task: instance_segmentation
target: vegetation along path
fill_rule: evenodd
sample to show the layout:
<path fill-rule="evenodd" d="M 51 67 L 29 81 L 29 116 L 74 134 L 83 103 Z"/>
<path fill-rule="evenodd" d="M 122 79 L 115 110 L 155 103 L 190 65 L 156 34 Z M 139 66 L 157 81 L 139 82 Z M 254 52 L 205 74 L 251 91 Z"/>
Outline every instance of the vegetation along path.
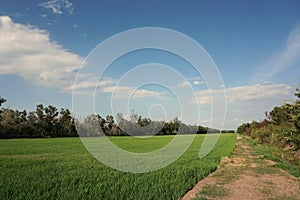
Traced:
<path fill-rule="evenodd" d="M 300 199 L 300 186 L 299 179 L 290 175 L 285 171 L 274 166 L 275 162 L 265 159 L 263 155 L 259 155 L 254 149 L 245 143 L 245 139 L 239 136 L 238 135 L 236 148 L 230 158 L 227 157 L 223 158 L 219 167 L 216 171 L 200 182 L 181 199 L 185 200 L 194 199 L 192 200 L 208 199 L 235 199 L 239 200 L 241 199 L 245 200 L 250 199 L 267 199 L 272 200 L 279 199 L 277 200 L 286 199 Z"/>

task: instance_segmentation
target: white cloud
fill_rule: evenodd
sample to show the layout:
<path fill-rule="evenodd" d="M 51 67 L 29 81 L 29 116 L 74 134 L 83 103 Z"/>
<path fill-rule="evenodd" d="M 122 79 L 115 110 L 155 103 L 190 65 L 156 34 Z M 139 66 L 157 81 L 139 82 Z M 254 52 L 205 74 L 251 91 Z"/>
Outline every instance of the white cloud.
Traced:
<path fill-rule="evenodd" d="M 293 92 L 294 89 L 290 86 L 286 84 L 255 84 L 257 85 L 240 86 L 228 88 L 226 88 L 226 94 L 227 102 L 234 102 L 232 103 L 241 102 L 261 101 L 268 100 L 277 99 L 281 97 L 285 97 L 290 96 L 294 93 Z M 216 90 L 201 90 L 197 92 L 197 99 L 199 104 L 210 104 L 211 102 L 211 98 L 217 98 L 224 94 L 222 89 L 218 89 Z M 196 104 L 196 101 L 191 102 Z"/>
<path fill-rule="evenodd" d="M 226 88 L 226 94 L 227 112 L 225 122 L 225 128 L 235 128 L 244 122 L 255 120 L 260 120 L 264 118 L 264 112 L 272 110 L 274 106 L 279 105 L 286 101 L 294 98 L 294 88 L 286 84 L 258 84 L 256 85 L 238 86 L 236 87 Z M 216 103 L 217 101 L 222 99 L 223 91 L 220 89 L 216 90 L 202 90 L 197 92 L 197 100 L 192 102 L 194 105 L 197 101 L 202 107 L 209 107 L 212 101 L 212 97 L 216 99 Z M 222 104 L 223 102 L 218 103 Z"/>
<path fill-rule="evenodd" d="M 50 40 L 49 35 L 46 31 L 35 28 L 29 25 L 18 24 L 13 22 L 9 16 L 0 16 L 0 74 L 11 74 L 20 76 L 38 85 L 64 88 L 73 84 L 75 75 L 73 71 L 79 67 L 82 61 L 80 56 L 68 51 L 58 44 Z"/>
<path fill-rule="evenodd" d="M 63 87 L 63 91 L 68 92 L 72 92 L 73 90 L 76 92 L 80 91 L 80 93 L 90 93 L 90 92 L 95 90 L 95 88 L 100 87 L 108 87 L 108 88 L 112 86 L 115 82 L 115 80 L 110 78 L 107 78 L 100 81 L 97 80 L 97 77 L 90 77 L 90 78 L 85 80 L 79 81 L 76 84 L 68 86 L 64 88 Z"/>
<path fill-rule="evenodd" d="M 177 88 L 180 88 L 191 87 L 191 85 L 189 81 L 185 81 L 183 82 L 178 85 L 177 84 Z"/>
<path fill-rule="evenodd" d="M 198 79 L 192 78 L 194 79 L 189 79 L 189 81 L 185 81 L 177 85 L 177 88 L 181 88 L 192 87 L 192 83 L 194 85 L 201 85 L 205 83 L 204 81 L 198 81 L 202 79 Z M 189 82 L 190 81 L 192 82 Z"/>
<path fill-rule="evenodd" d="M 139 89 L 134 92 L 132 97 L 135 98 L 141 98 L 150 97 L 158 99 L 166 99 L 163 96 L 164 93 L 163 92 L 155 91 L 147 90 L 143 89 Z"/>
<path fill-rule="evenodd" d="M 80 94 L 93 96 L 95 92 L 95 89 L 97 89 L 96 92 L 97 95 L 101 95 L 112 94 L 113 98 L 126 100 L 130 99 L 147 98 L 147 97 L 159 99 L 165 99 L 164 94 L 166 93 L 157 91 L 144 89 L 138 89 L 134 87 L 123 85 L 116 85 L 117 81 L 117 80 L 110 77 L 106 77 L 99 80 L 97 79 L 99 78 L 92 74 L 79 74 L 77 78 L 78 79 L 76 84 L 68 86 L 64 88 L 63 89 L 64 92 L 75 92 L 76 94 Z"/>
<path fill-rule="evenodd" d="M 290 86 L 286 84 L 276 84 L 264 85 L 256 84 L 258 85 L 243 86 L 226 89 L 227 97 L 229 102 L 251 101 L 264 100 L 269 100 L 276 99 L 281 97 L 285 97 L 290 95 L 293 88 Z"/>
<path fill-rule="evenodd" d="M 192 82 L 194 81 L 198 81 L 202 80 L 202 78 L 198 76 L 190 78 L 187 79 Z"/>
<path fill-rule="evenodd" d="M 275 75 L 281 71 L 285 69 L 290 67 L 297 62 L 300 61 L 300 25 L 294 28 L 290 33 L 287 39 L 285 47 L 282 51 L 277 54 L 270 57 L 267 61 L 260 65 L 255 69 L 254 82 L 258 82 L 260 83 L 267 80 L 267 81 Z"/>
<path fill-rule="evenodd" d="M 111 93 L 113 94 L 113 98 L 122 99 L 128 99 L 126 100 L 133 99 L 144 98 L 148 98 L 165 99 L 164 94 L 164 92 L 155 91 L 151 90 L 141 89 L 137 89 L 133 87 L 125 86 L 108 86 L 110 87 L 105 87 L 99 88 L 98 93 Z"/>
<path fill-rule="evenodd" d="M 194 83 L 192 84 L 196 85 L 200 85 L 206 83 L 203 81 L 196 81 L 198 80 L 192 82 Z"/>
<path fill-rule="evenodd" d="M 64 11 L 71 15 L 72 14 L 74 9 L 73 5 L 70 1 L 66 0 L 49 0 L 51 1 L 43 2 L 38 5 L 44 8 L 49 9 L 55 14 L 63 14 Z"/>

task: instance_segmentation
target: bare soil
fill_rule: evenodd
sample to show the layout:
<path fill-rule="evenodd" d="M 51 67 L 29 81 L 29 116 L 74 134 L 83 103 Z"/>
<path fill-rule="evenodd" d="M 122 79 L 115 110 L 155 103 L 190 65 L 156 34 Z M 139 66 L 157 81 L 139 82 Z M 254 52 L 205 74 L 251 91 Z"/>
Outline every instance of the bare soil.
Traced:
<path fill-rule="evenodd" d="M 238 136 L 237 139 L 237 145 L 232 155 L 233 156 L 223 158 L 217 170 L 206 178 L 197 183 L 192 190 L 189 191 L 181 200 L 199 199 L 197 200 L 212 199 L 239 200 L 258 200 L 262 199 L 277 200 L 285 199 L 294 200 L 300 200 L 300 182 L 298 178 L 290 175 L 284 170 L 274 167 L 275 162 L 270 160 L 265 159 L 263 155 L 258 155 L 254 149 L 246 144 L 242 137 Z"/>

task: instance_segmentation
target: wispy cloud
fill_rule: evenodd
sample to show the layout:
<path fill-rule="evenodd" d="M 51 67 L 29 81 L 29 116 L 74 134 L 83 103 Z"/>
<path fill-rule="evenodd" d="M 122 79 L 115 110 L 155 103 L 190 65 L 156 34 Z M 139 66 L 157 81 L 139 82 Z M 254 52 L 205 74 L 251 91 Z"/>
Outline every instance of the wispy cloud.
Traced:
<path fill-rule="evenodd" d="M 189 81 L 185 81 L 177 85 L 177 88 L 180 88 L 191 87 L 191 83 Z"/>
<path fill-rule="evenodd" d="M 13 22 L 9 16 L 0 16 L 0 74 L 11 74 L 20 76 L 33 83 L 38 85 L 63 88 L 67 87 L 73 84 L 75 76 L 74 70 L 78 68 L 82 62 L 83 58 L 78 55 L 68 51 L 58 44 L 50 40 L 49 35 L 46 31 L 38 29 L 29 25 L 25 25 Z"/>
<path fill-rule="evenodd" d="M 187 81 L 183 81 L 183 82 L 177 85 L 177 88 L 181 88 L 192 87 L 192 85 L 196 85 L 194 86 L 205 84 L 205 80 L 204 82 L 201 77 L 195 77 L 191 78 L 188 78 Z"/>
<path fill-rule="evenodd" d="M 206 83 L 204 81 L 200 81 L 197 80 L 193 81 L 193 84 L 196 85 L 200 85 Z"/>
<path fill-rule="evenodd" d="M 261 101 L 267 101 L 277 99 L 281 97 L 285 97 L 289 96 L 289 97 L 293 94 L 294 88 L 286 84 L 255 84 L 257 85 L 238 86 L 234 87 L 226 88 L 226 98 L 228 103 L 237 103 L 248 102 L 246 103 L 252 102 Z M 212 98 L 218 98 L 225 93 L 220 88 L 216 90 L 201 90 L 197 92 L 197 101 L 192 101 L 192 103 L 196 103 L 203 104 L 210 104 Z"/>
<path fill-rule="evenodd" d="M 55 14 L 64 14 L 62 13 L 66 12 L 70 15 L 72 14 L 74 9 L 73 5 L 70 1 L 66 0 L 51 0 L 39 4 L 39 6 L 43 7 L 44 8 L 49 9 Z"/>
<path fill-rule="evenodd" d="M 95 96 L 93 95 L 100 96 L 110 96 L 116 99 L 124 100 L 129 99 L 149 98 L 153 98 L 162 100 L 166 100 L 165 92 L 134 87 L 122 84 L 123 85 L 118 85 L 118 80 L 114 78 L 110 77 L 102 77 L 99 81 L 99 77 L 92 73 L 81 73 L 77 75 L 77 79 L 75 83 L 62 88 L 62 91 L 66 93 L 72 93 L 82 95 Z"/>
<path fill-rule="evenodd" d="M 257 83 L 261 83 L 267 80 L 268 80 L 278 73 L 294 64 L 299 61 L 300 61 L 300 25 L 298 25 L 291 31 L 287 39 L 286 43 L 285 48 L 278 53 L 272 56 L 267 60 L 256 68 L 254 73 L 255 73 L 253 80 L 253 81 Z"/>
<path fill-rule="evenodd" d="M 98 81 L 96 77 L 89 77 L 89 79 L 79 81 L 78 83 L 72 86 L 67 87 L 63 89 L 66 92 L 74 92 L 78 94 L 91 95 L 112 95 L 113 98 L 120 99 L 127 99 L 152 98 L 159 99 L 161 100 L 167 98 L 163 95 L 166 94 L 163 92 L 151 90 L 132 87 L 123 85 L 116 85 L 117 80 L 114 79 L 109 77 L 103 78 L 102 80 Z"/>
<path fill-rule="evenodd" d="M 226 88 L 226 98 L 227 110 L 225 122 L 225 128 L 234 128 L 244 122 L 255 120 L 260 120 L 264 118 L 264 111 L 268 111 L 272 110 L 275 105 L 280 105 L 287 100 L 293 99 L 294 88 L 289 85 L 285 84 L 258 84 L 256 85 L 251 85 L 241 86 Z M 212 99 L 213 97 L 217 103 L 220 99 L 220 105 L 224 99 L 223 97 L 222 99 L 223 91 L 220 89 L 216 90 L 205 90 L 197 91 L 197 99 L 190 102 L 193 104 L 198 103 L 203 110 L 208 109 L 211 105 Z M 214 116 L 217 118 L 219 116 Z"/>
<path fill-rule="evenodd" d="M 199 76 L 195 76 L 197 77 L 192 77 L 187 79 L 192 82 L 195 81 L 201 81 L 203 79 Z"/>
<path fill-rule="evenodd" d="M 100 87 L 111 87 L 115 82 L 116 81 L 110 78 L 107 78 L 103 80 L 99 81 L 97 81 L 97 77 L 91 77 L 91 79 L 81 81 L 76 83 L 77 84 L 66 86 L 68 87 L 63 88 L 63 91 L 68 93 L 73 91 L 81 91 L 81 93 L 84 93 L 85 90 L 86 92 L 87 93 L 95 90 L 95 88 Z"/>
<path fill-rule="evenodd" d="M 149 98 L 153 98 L 163 100 L 167 98 L 165 97 L 164 96 L 164 92 L 148 90 L 144 89 L 138 89 L 136 90 L 135 88 L 123 86 L 115 87 L 111 88 L 112 92 L 113 92 L 114 98 L 129 99 Z"/>

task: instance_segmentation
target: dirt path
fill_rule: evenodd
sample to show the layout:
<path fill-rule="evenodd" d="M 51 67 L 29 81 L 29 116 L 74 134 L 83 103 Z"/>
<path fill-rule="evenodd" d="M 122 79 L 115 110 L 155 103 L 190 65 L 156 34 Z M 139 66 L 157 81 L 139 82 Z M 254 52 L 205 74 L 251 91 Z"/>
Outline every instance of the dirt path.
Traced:
<path fill-rule="evenodd" d="M 248 200 L 253 199 L 257 200 L 261 199 L 278 200 L 291 199 L 300 200 L 300 183 L 298 179 L 288 174 L 288 173 L 281 169 L 274 167 L 275 162 L 264 159 L 263 155 L 258 155 L 253 148 L 245 144 L 245 140 L 238 135 L 237 142 L 237 146 L 230 158 L 223 158 L 219 167 L 216 171 L 195 185 L 193 189 L 188 192 L 182 199 L 183 200 L 197 199 L 200 200 L 209 199 Z"/>

